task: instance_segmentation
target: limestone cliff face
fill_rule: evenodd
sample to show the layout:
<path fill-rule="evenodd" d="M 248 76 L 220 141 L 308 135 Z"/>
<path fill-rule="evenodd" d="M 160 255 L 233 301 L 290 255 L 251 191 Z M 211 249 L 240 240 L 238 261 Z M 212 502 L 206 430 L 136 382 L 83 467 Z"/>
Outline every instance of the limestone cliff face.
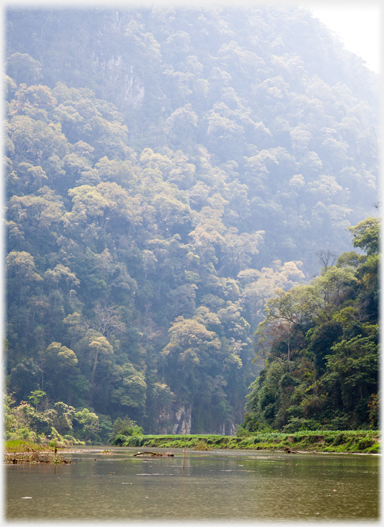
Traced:
<path fill-rule="evenodd" d="M 169 412 L 162 412 L 159 416 L 158 421 L 159 423 L 160 433 L 169 434 L 169 433 L 176 434 L 182 434 L 186 433 L 190 435 L 192 426 L 192 405 L 183 404 L 179 404 L 175 403 Z"/>
<path fill-rule="evenodd" d="M 192 422 L 192 405 L 186 405 L 180 404 L 178 408 L 174 413 L 173 427 L 172 434 L 180 434 L 185 433 L 189 434 L 191 432 Z"/>
<path fill-rule="evenodd" d="M 113 101 L 122 113 L 131 110 L 136 110 L 141 106 L 145 93 L 145 88 L 138 75 L 135 73 L 133 65 L 129 63 L 129 59 L 121 55 L 112 55 L 108 57 L 102 57 L 94 55 L 93 60 L 94 70 L 100 72 L 103 78 L 103 89 L 105 98 Z"/>
<path fill-rule="evenodd" d="M 216 431 L 217 434 L 222 435 L 227 435 L 232 436 L 236 435 L 236 427 L 234 423 L 222 423 Z"/>
<path fill-rule="evenodd" d="M 94 43 L 92 53 L 92 74 L 94 78 L 102 77 L 102 82 L 97 83 L 102 90 L 102 97 L 111 102 L 116 106 L 123 115 L 128 115 L 135 111 L 139 110 L 143 102 L 146 91 L 145 86 L 145 80 L 139 74 L 135 65 L 136 56 L 133 46 L 126 39 L 126 29 L 128 21 L 123 19 L 120 12 L 116 11 L 114 19 L 109 18 L 100 28 Z"/>
<path fill-rule="evenodd" d="M 169 412 L 163 412 L 158 416 L 159 428 L 159 434 L 183 434 L 185 433 L 190 434 L 192 429 L 192 405 L 175 403 Z M 213 433 L 221 435 L 236 435 L 236 428 L 235 424 L 226 422 L 219 425 L 217 429 Z"/>

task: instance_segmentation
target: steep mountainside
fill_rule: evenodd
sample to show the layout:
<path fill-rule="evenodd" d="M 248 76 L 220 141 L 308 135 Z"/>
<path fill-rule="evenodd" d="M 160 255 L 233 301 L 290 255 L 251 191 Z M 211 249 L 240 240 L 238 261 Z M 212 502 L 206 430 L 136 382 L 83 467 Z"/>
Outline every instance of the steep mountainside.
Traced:
<path fill-rule="evenodd" d="M 143 10 L 89 9 L 8 9 L 6 22 L 7 96 L 7 183 L 8 361 L 9 387 L 19 402 L 39 387 L 52 399 L 81 408 L 87 407 L 113 419 L 129 415 L 148 431 L 182 431 L 186 422 L 193 432 L 230 432 L 243 418 L 245 395 L 258 370 L 253 360 L 252 333 L 263 319 L 263 305 L 277 287 L 287 289 L 314 276 L 319 270 L 318 254 L 329 257 L 352 246 L 346 229 L 376 212 L 378 168 L 377 143 L 378 112 L 378 80 L 356 57 L 349 53 L 305 10 L 290 8 L 241 8 L 173 9 L 157 8 Z"/>

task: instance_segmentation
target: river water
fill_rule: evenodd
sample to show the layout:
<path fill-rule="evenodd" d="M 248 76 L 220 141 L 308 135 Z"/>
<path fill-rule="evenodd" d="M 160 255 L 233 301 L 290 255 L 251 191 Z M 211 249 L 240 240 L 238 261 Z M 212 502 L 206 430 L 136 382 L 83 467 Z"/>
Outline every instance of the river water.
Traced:
<path fill-rule="evenodd" d="M 320 454 L 293 454 L 253 451 L 230 451 L 226 450 L 202 452 L 187 450 L 184 458 L 182 449 L 171 449 L 175 457 L 149 458 L 132 457 L 141 449 L 129 448 L 95 447 L 65 455 L 75 462 L 67 465 L 24 464 L 6 465 L 6 518 L 10 520 L 42 519 L 73 520 L 167 520 L 290 520 L 377 520 L 379 516 L 379 455 Z M 102 454 L 104 448 L 110 450 L 113 454 Z M 151 451 L 166 452 L 155 448 Z"/>

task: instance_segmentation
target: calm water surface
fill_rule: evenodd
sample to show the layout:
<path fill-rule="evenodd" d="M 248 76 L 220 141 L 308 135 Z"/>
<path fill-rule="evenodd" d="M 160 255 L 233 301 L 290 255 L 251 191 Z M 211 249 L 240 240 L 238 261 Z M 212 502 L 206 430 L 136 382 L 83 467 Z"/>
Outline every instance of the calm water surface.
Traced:
<path fill-rule="evenodd" d="M 138 519 L 249 520 L 255 519 L 266 520 L 377 520 L 379 516 L 379 469 L 380 455 L 292 454 L 252 451 L 220 451 L 198 452 L 187 450 L 183 469 L 183 450 L 173 448 L 174 458 L 140 458 L 131 455 L 141 449 L 104 447 L 114 452 L 110 456 L 91 450 L 65 455 L 76 462 L 69 465 L 6 465 L 6 519 L 109 519 Z"/>

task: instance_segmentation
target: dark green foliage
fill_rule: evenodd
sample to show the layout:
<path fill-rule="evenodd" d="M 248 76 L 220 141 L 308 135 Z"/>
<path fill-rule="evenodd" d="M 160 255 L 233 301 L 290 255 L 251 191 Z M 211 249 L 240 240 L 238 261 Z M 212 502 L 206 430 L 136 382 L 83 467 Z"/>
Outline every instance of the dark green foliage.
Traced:
<path fill-rule="evenodd" d="M 314 353 L 315 361 L 315 368 L 317 377 L 321 376 L 324 373 L 326 364 L 326 357 L 333 344 L 342 336 L 343 331 L 342 324 L 329 321 L 313 329 L 309 338 L 309 342 L 308 350 Z"/>
<path fill-rule="evenodd" d="M 297 432 L 301 430 L 317 430 L 322 427 L 319 423 L 313 420 L 294 417 L 290 419 L 288 424 L 283 427 L 283 431 L 289 433 L 293 433 Z"/>
<path fill-rule="evenodd" d="M 190 412 L 193 432 L 231 432 L 242 421 L 247 388 L 261 368 L 253 362 L 252 334 L 264 317 L 264 305 L 278 287 L 284 292 L 317 273 L 316 251 L 351 250 L 346 227 L 368 217 L 376 199 L 378 171 L 377 146 L 378 80 L 315 21 L 307 11 L 294 8 L 201 8 L 168 10 L 158 7 L 142 9 L 7 9 L 6 55 L 5 152 L 7 251 L 7 382 L 19 404 L 33 391 L 45 391 L 51 402 L 77 409 L 72 426 L 97 442 L 111 431 L 112 422 L 128 416 L 147 432 L 171 432 L 180 411 Z M 319 299 L 303 286 L 289 297 L 285 322 L 291 328 L 285 333 L 276 327 L 266 371 L 255 385 L 253 400 L 248 425 L 253 430 L 286 426 L 291 418 L 318 421 L 327 389 L 335 401 L 326 418 L 334 426 L 366 422 L 367 411 L 375 423 L 375 330 L 378 313 L 377 256 L 377 222 L 372 218 L 352 229 L 355 248 L 367 250 L 368 258 L 351 252 L 318 279 L 322 308 L 321 320 L 312 320 Z M 94 427 L 93 414 L 99 415 L 101 431 Z M 309 391 L 302 395 L 303 378 Z M 35 425 L 43 430 L 44 420 Z"/>
<path fill-rule="evenodd" d="M 184 437 L 172 435 L 159 435 L 133 436 L 122 439 L 118 446 L 170 448 L 187 448 L 197 450 L 226 449 L 255 450 L 272 450 L 289 452 L 321 452 L 378 453 L 380 449 L 380 432 L 376 430 L 364 430 L 348 431 L 342 434 L 332 431 L 325 431 L 317 429 L 286 433 L 271 432 L 267 431 L 252 433 L 246 432 L 243 428 L 239 428 L 236 437 L 212 435 L 188 435 Z"/>
<path fill-rule="evenodd" d="M 325 268 L 320 277 L 314 279 L 306 292 L 319 299 L 315 308 L 308 315 L 307 325 L 312 326 L 301 339 L 302 328 L 298 314 L 303 312 L 309 295 L 299 295 L 300 288 L 294 288 L 268 301 L 266 309 L 267 317 L 257 330 L 258 344 L 269 341 L 270 348 L 264 368 L 255 382 L 251 385 L 252 391 L 249 395 L 249 409 L 242 427 L 252 432 L 258 430 L 265 424 L 277 429 L 290 432 L 307 429 L 327 429 L 340 430 L 377 427 L 379 406 L 378 385 L 379 356 L 378 351 L 378 314 L 368 299 L 372 294 L 377 295 L 377 267 L 374 271 L 367 264 L 372 257 L 379 258 L 379 219 L 369 218 L 350 229 L 354 234 L 354 245 L 367 248 L 369 254 L 353 258 L 355 266 L 347 266 L 345 262 L 352 261 L 351 254 L 341 255 L 336 266 Z M 276 348 L 283 342 L 287 342 L 288 335 L 292 346 L 290 363 L 282 354 L 277 355 Z M 289 295 L 300 300 L 294 311 L 291 307 L 293 303 L 286 300 Z"/>
<path fill-rule="evenodd" d="M 36 390 L 40 383 L 41 370 L 36 365 L 32 358 L 19 363 L 16 367 L 11 370 L 11 374 L 9 380 L 9 389 L 11 393 L 14 393 L 18 400 L 26 400 L 31 391 Z"/>
<path fill-rule="evenodd" d="M 139 439 L 143 434 L 143 429 L 139 426 L 127 416 L 125 416 L 124 419 L 118 418 L 113 422 L 112 432 L 110 436 L 109 441 L 112 445 L 119 446 L 126 446 L 127 441 L 129 442 L 129 446 L 139 446 L 139 444 L 135 442 L 136 437 L 139 436 Z"/>

